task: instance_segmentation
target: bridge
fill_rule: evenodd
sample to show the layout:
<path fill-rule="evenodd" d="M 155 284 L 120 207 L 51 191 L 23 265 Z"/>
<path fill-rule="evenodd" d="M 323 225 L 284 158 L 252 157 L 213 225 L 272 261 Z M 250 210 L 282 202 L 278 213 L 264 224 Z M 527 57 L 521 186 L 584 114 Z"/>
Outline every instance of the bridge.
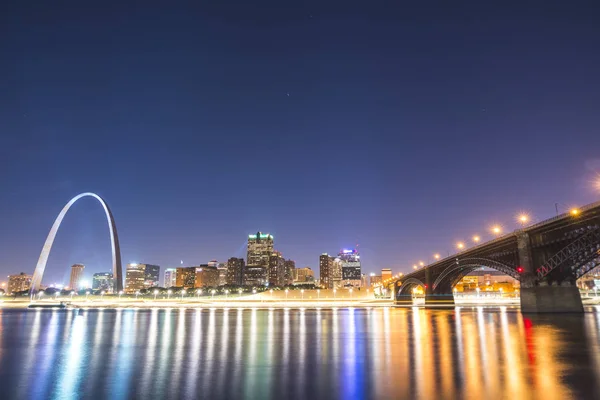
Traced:
<path fill-rule="evenodd" d="M 520 281 L 521 287 L 521 312 L 583 312 L 583 307 L 576 281 L 600 264 L 600 201 L 502 236 L 490 241 L 467 249 L 391 281 L 389 285 L 397 304 L 412 304 L 412 290 L 416 287 L 421 287 L 425 294 L 425 305 L 454 304 L 453 287 L 465 276 L 477 268 L 486 267 L 497 270 Z"/>

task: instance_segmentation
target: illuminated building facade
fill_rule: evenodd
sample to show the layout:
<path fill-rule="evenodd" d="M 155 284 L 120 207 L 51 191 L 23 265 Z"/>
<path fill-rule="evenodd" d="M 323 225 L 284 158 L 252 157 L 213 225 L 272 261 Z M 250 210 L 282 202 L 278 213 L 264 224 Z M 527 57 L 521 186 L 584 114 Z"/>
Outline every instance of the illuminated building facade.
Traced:
<path fill-rule="evenodd" d="M 32 275 L 28 275 L 23 272 L 17 275 L 9 275 L 8 278 L 7 294 L 11 294 L 28 290 L 31 288 L 32 280 Z"/>
<path fill-rule="evenodd" d="M 329 289 L 333 289 L 333 283 L 331 271 L 331 266 L 332 262 L 331 257 L 326 253 L 324 253 L 319 256 L 319 269 L 320 285 L 324 288 Z"/>
<path fill-rule="evenodd" d="M 372 287 L 381 283 L 382 281 L 382 277 L 381 275 L 377 275 L 373 273 L 371 273 L 370 276 L 370 281 L 369 283 L 371 287 Z"/>
<path fill-rule="evenodd" d="M 342 275 L 343 287 L 360 287 L 362 283 L 362 277 L 360 257 L 356 249 L 344 249 L 338 254 L 338 258 L 341 262 Z"/>
<path fill-rule="evenodd" d="M 243 280 L 244 286 L 252 287 L 263 286 L 268 283 L 268 275 L 267 273 L 268 267 L 247 265 L 244 269 Z"/>
<path fill-rule="evenodd" d="M 383 268 L 381 271 L 381 280 L 384 281 L 392 279 L 392 270 L 388 268 Z"/>
<path fill-rule="evenodd" d="M 190 289 L 194 288 L 195 284 L 196 276 L 196 267 L 179 267 L 176 271 L 176 287 L 182 287 L 180 288 Z"/>
<path fill-rule="evenodd" d="M 109 272 L 102 273 L 94 273 L 92 281 L 92 289 L 97 290 L 112 291 L 114 287 L 114 283 L 113 274 Z"/>
<path fill-rule="evenodd" d="M 219 286 L 219 271 L 216 266 L 202 265 L 195 268 L 195 280 L 194 287 L 197 288 L 215 287 Z"/>
<path fill-rule="evenodd" d="M 282 256 L 280 252 L 274 251 L 269 259 L 268 275 L 269 285 L 272 286 L 284 286 L 286 283 L 286 269 L 285 260 Z"/>
<path fill-rule="evenodd" d="M 85 267 L 83 264 L 75 264 L 71 266 L 70 282 L 69 287 L 72 290 L 78 290 L 82 289 L 81 285 L 81 281 L 83 276 L 83 271 Z"/>
<path fill-rule="evenodd" d="M 295 267 L 295 261 L 290 259 L 289 260 L 285 260 L 285 274 L 284 278 L 285 282 L 285 285 L 289 285 L 293 284 Z"/>
<path fill-rule="evenodd" d="M 243 258 L 233 258 L 233 257 L 228 260 L 227 265 L 227 284 L 230 285 L 243 286 L 243 274 L 245 267 L 245 263 Z"/>
<path fill-rule="evenodd" d="M 306 267 L 302 268 L 297 268 L 295 271 L 295 282 L 298 283 L 310 283 L 314 282 L 315 279 L 313 270 L 309 267 Z"/>
<path fill-rule="evenodd" d="M 126 268 L 125 287 L 125 292 L 132 294 L 144 288 L 145 276 L 145 264 L 129 263 Z"/>
<path fill-rule="evenodd" d="M 177 269 L 175 268 L 168 268 L 165 270 L 164 277 L 164 287 L 166 288 L 175 287 L 177 282 L 176 279 L 177 273 Z"/>
<path fill-rule="evenodd" d="M 257 232 L 257 234 L 248 235 L 247 254 L 247 260 L 246 264 L 249 266 L 257 266 L 268 267 L 270 258 L 273 253 L 274 247 L 274 240 L 273 236 L 267 233 Z"/>
<path fill-rule="evenodd" d="M 146 289 L 159 286 L 160 272 L 160 266 L 147 264 L 143 264 L 145 265 L 145 276 L 144 287 Z"/>

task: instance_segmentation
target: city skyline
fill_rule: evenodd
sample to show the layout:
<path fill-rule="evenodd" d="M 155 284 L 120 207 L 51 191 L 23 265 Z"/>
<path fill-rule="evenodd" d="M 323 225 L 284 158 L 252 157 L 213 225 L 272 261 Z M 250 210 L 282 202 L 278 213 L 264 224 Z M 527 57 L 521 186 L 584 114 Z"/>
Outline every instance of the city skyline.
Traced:
<path fill-rule="evenodd" d="M 295 8 L 241 6 L 241 14 L 224 4 L 169 11 L 107 4 L 95 12 L 79 5 L 60 10 L 47 3 L 28 11 L 24 5 L 11 4 L 3 15 L 11 21 L 0 49 L 16 67 L 3 69 L 6 84 L 0 116 L 3 134 L 0 152 L 3 189 L 0 195 L 0 274 L 32 270 L 52 220 L 67 198 L 90 189 L 109 200 L 122 238 L 123 263 L 148 261 L 164 266 L 244 255 L 245 235 L 260 229 L 280 238 L 278 250 L 301 265 L 317 266 L 317 255 L 359 245 L 366 274 L 387 266 L 395 271 L 436 254 L 446 255 L 456 242 L 484 232 L 494 223 L 515 228 L 514 216 L 522 210 L 541 220 L 553 216 L 557 202 L 561 211 L 598 200 L 600 167 L 597 105 L 600 81 L 595 66 L 599 64 L 593 10 L 566 4 L 562 9 L 519 6 L 518 15 L 500 8 L 456 7 L 437 14 L 422 4 L 303 6 Z M 106 249 L 110 247 L 101 211 L 88 198 L 75 205 L 65 220 L 48 265 L 48 280 L 64 280 L 69 271 L 59 267 L 83 261 L 91 272 L 103 272 L 111 265 Z M 118 16 L 130 11 L 137 16 L 125 23 Z M 28 23 L 48 33 L 43 38 Z"/>

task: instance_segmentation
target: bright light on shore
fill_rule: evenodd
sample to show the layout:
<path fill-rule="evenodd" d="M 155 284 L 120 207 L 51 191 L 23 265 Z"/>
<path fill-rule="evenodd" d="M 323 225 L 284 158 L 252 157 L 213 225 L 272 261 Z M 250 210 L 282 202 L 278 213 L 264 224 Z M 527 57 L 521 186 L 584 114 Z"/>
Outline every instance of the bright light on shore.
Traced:
<path fill-rule="evenodd" d="M 465 248 L 465 244 L 462 242 L 458 242 L 456 245 L 456 247 L 460 250 L 464 249 Z"/>

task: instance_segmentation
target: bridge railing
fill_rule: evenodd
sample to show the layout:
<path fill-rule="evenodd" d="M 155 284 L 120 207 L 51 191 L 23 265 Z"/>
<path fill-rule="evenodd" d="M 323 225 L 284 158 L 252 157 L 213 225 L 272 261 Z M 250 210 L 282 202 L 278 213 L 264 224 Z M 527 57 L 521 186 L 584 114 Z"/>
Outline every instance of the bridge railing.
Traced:
<path fill-rule="evenodd" d="M 567 212 L 545 220 L 524 228 L 515 230 L 504 235 L 498 237 L 491 240 L 466 249 L 424 266 L 415 271 L 411 272 L 396 280 L 402 280 L 423 269 L 442 264 L 454 260 L 464 254 L 484 248 L 492 244 L 501 242 L 510 238 L 516 236 L 520 233 L 531 231 L 560 220 L 569 217 L 571 213 Z M 595 208 L 600 208 L 600 201 L 598 201 L 593 203 L 580 207 L 578 211 L 583 212 Z"/>

